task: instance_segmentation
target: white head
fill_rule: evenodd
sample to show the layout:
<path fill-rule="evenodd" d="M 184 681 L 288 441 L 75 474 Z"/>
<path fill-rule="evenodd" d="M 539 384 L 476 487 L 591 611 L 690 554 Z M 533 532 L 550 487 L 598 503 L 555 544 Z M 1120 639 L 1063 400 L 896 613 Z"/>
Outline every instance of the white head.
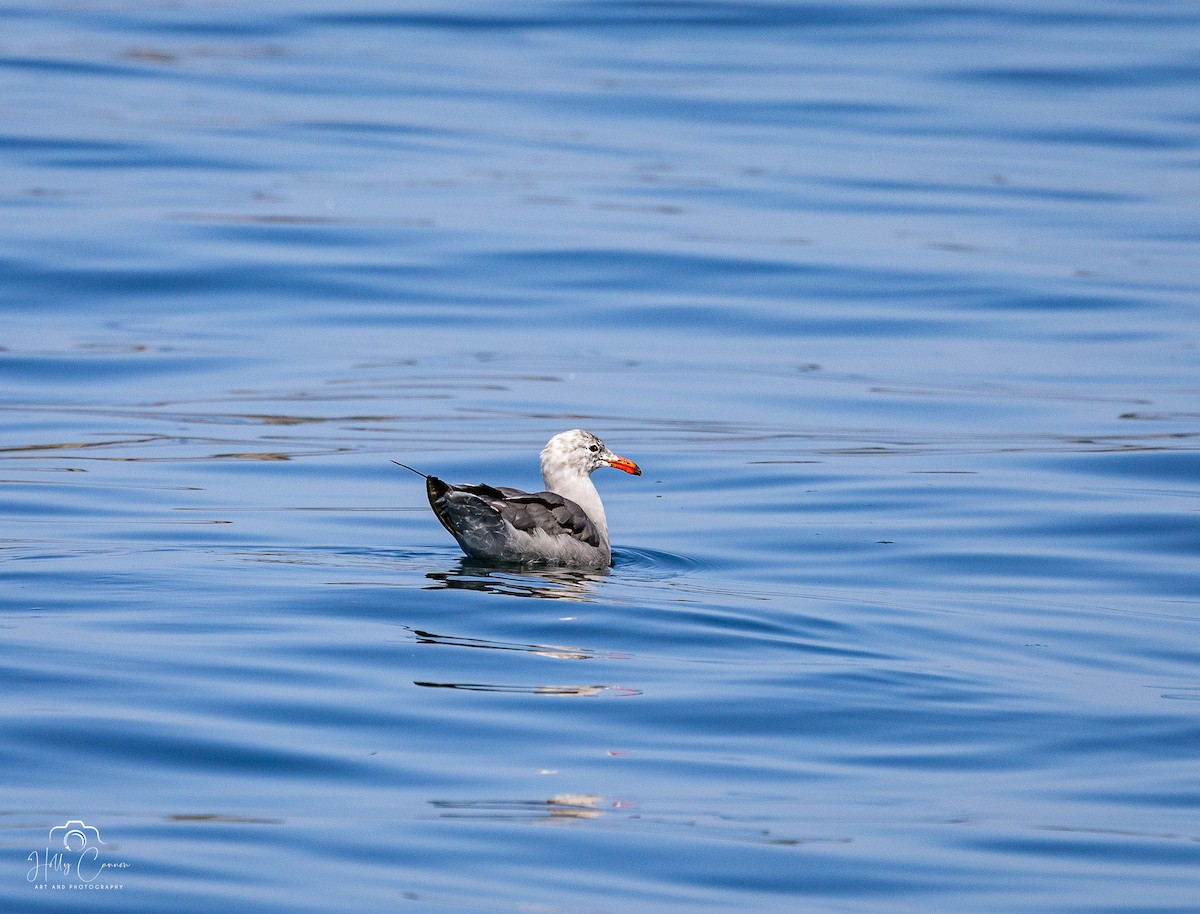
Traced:
<path fill-rule="evenodd" d="M 635 463 L 613 453 L 598 437 L 582 429 L 573 429 L 554 436 L 541 452 L 541 463 L 542 473 L 548 487 L 555 491 L 552 482 L 572 477 L 586 477 L 598 468 L 606 466 L 616 468 L 633 475 L 641 476 L 641 470 Z"/>
<path fill-rule="evenodd" d="M 610 466 L 640 477 L 641 471 L 636 464 L 611 452 L 598 437 L 584 430 L 576 429 L 558 434 L 549 441 L 541 453 L 541 467 L 546 489 L 569 499 L 582 508 L 596 527 L 602 540 L 603 549 L 608 550 L 609 537 L 604 507 L 589 474 L 601 466 Z"/>

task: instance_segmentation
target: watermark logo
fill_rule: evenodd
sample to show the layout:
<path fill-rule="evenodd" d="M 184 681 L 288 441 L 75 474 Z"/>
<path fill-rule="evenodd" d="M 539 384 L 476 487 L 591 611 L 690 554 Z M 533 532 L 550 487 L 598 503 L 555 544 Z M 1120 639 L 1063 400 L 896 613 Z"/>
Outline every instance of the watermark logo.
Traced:
<path fill-rule="evenodd" d="M 104 844 L 97 829 L 78 820 L 70 820 L 63 825 L 50 828 L 48 839 L 50 846 L 57 846 L 60 841 L 63 850 L 74 852 L 86 850 L 90 844 L 97 847 Z"/>
<path fill-rule="evenodd" d="M 32 851 L 26 859 L 31 865 L 26 874 L 27 881 L 37 890 L 118 890 L 124 888 L 123 875 L 130 865 L 126 862 L 109 859 L 102 849 L 107 844 L 101 838 L 98 829 L 79 820 L 69 820 L 65 824 L 50 828 L 44 851 Z"/>

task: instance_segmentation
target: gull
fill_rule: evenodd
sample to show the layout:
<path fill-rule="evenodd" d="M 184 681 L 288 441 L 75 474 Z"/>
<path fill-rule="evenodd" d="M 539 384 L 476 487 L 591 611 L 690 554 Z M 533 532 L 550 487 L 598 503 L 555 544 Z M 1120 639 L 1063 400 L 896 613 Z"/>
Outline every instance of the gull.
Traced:
<path fill-rule="evenodd" d="M 555 434 L 540 453 L 541 470 L 546 491 L 531 493 L 508 487 L 450 484 L 395 461 L 399 465 L 425 478 L 428 499 L 435 515 L 468 556 L 482 561 L 527 564 L 551 564 L 585 567 L 609 566 L 612 562 L 609 534 L 603 505 L 590 476 L 593 471 L 606 465 L 640 477 L 642 471 L 634 462 L 613 453 L 598 437 L 580 428 Z"/>

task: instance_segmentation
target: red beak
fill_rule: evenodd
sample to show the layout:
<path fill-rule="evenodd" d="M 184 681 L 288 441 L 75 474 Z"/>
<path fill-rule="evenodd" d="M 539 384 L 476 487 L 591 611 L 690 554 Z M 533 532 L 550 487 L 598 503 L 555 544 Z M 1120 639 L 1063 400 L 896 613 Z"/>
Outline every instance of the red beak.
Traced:
<path fill-rule="evenodd" d="M 615 456 L 609 462 L 609 466 L 623 471 L 632 475 L 639 476 L 643 475 L 640 469 L 634 462 L 622 457 Z"/>

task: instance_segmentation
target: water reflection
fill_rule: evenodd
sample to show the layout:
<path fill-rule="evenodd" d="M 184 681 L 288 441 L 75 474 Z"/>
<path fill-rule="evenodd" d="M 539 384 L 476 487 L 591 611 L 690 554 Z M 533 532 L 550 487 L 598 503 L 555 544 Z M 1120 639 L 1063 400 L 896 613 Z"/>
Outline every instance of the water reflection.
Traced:
<path fill-rule="evenodd" d="M 559 660 L 628 659 L 628 655 L 584 648 L 532 643 L 508 642 L 477 638 L 438 634 L 413 628 L 408 628 L 418 644 L 522 653 Z M 593 697 L 604 694 L 620 697 L 638 696 L 642 691 L 617 685 L 588 683 L 582 684 L 508 683 L 418 680 L 413 684 L 422 688 L 448 689 L 469 692 L 483 692 L 545 696 Z"/>
<path fill-rule="evenodd" d="M 285 824 L 286 820 L 278 818 L 209 813 L 180 813 L 166 816 L 166 820 L 171 822 L 186 823 L 242 824 L 253 825 L 280 825 Z"/>
<path fill-rule="evenodd" d="M 522 566 L 505 567 L 482 563 L 464 558 L 448 571 L 427 573 L 426 578 L 434 583 L 425 590 L 456 589 L 488 592 L 500 595 L 585 602 L 593 599 L 593 587 L 609 575 L 609 569 L 592 569 L 530 568 Z"/>
<path fill-rule="evenodd" d="M 438 634 L 412 628 L 408 628 L 418 643 L 454 647 L 461 647 L 500 651 L 510 651 L 534 654 L 555 659 L 583 660 L 596 658 L 613 659 L 627 659 L 628 655 L 569 646 L 547 645 L 532 643 L 508 642 L 477 638 Z"/>
<path fill-rule="evenodd" d="M 512 684 L 414 681 L 414 685 L 426 688 L 440 688 L 467 691 L 550 696 L 576 696 L 591 697 L 606 693 L 612 693 L 619 697 L 629 697 L 641 695 L 642 691 L 625 687 L 612 685 L 534 685 Z"/>
<path fill-rule="evenodd" d="M 587 794 L 561 794 L 542 800 L 433 800 L 429 803 L 439 810 L 439 817 L 447 818 L 501 819 L 505 820 L 524 819 L 553 820 L 558 819 L 595 819 L 605 814 L 601 807 L 605 800 L 602 796 Z"/>

